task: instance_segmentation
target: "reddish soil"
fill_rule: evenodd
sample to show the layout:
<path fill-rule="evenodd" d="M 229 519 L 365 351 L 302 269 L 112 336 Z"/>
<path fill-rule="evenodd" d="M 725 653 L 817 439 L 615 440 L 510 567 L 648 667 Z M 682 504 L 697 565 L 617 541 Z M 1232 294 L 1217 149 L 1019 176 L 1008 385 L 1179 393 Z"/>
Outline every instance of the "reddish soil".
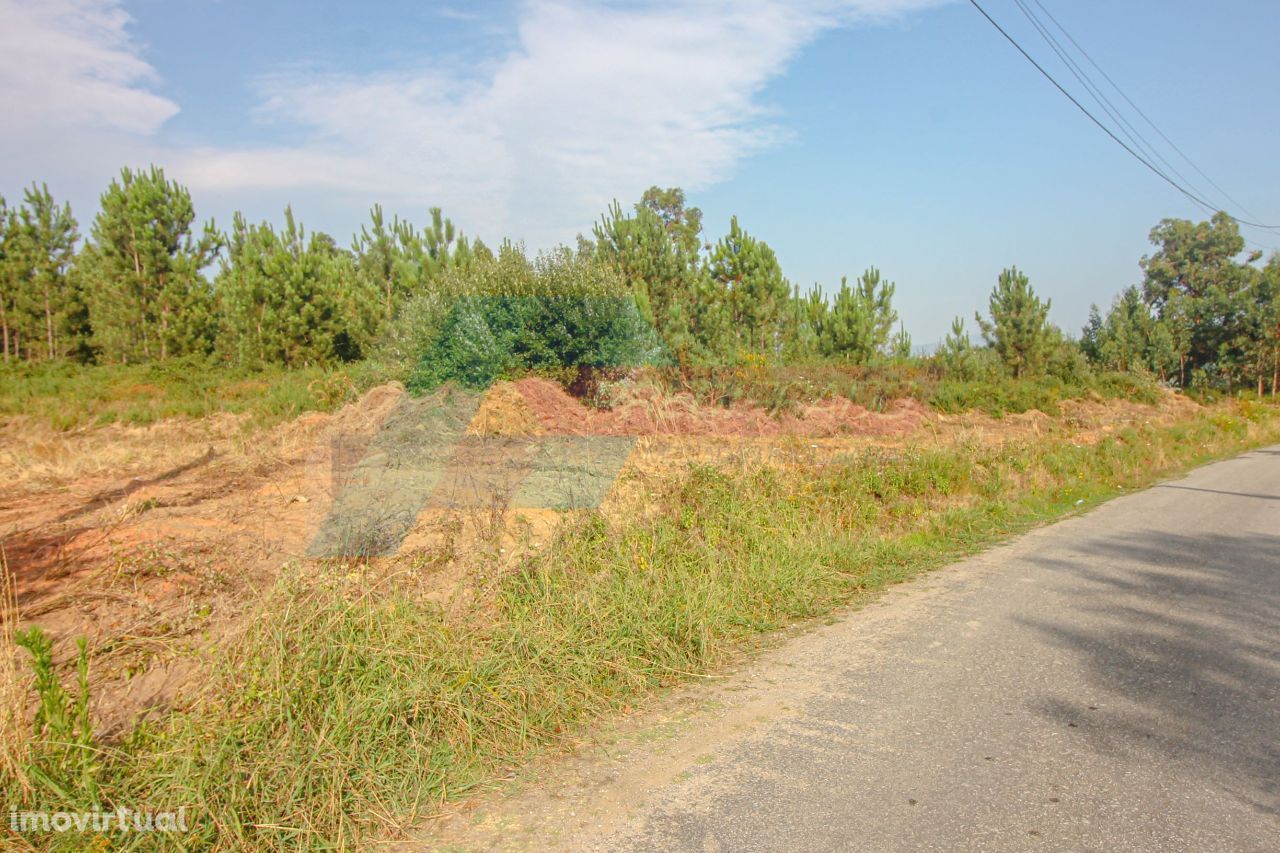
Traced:
<path fill-rule="evenodd" d="M 552 381 L 539 378 L 525 378 L 514 384 L 547 435 L 578 435 L 633 436 L 652 435 L 760 437 L 786 435 L 817 437 L 847 435 L 870 436 L 900 436 L 914 431 L 928 418 L 928 410 L 916 400 L 894 400 L 885 413 L 872 412 L 841 397 L 803 406 L 797 412 L 775 415 L 760 406 L 739 404 L 724 408 L 703 408 L 690 395 L 660 396 L 655 389 L 642 388 L 610 411 L 587 408 Z"/>
<path fill-rule="evenodd" d="M 166 705 L 190 668 L 190 652 L 234 633 L 260 591 L 273 581 L 282 563 L 302 556 L 310 536 L 332 499 L 329 478 L 335 435 L 350 440 L 373 431 L 404 393 L 397 387 L 382 387 L 333 415 L 312 413 L 275 429 L 255 434 L 246 442 L 221 441 L 211 446 L 196 421 L 187 436 L 176 422 L 159 425 L 152 432 L 164 442 L 126 471 L 80 475 L 80 465 L 68 464 L 65 478 L 0 497 L 0 551 L 11 578 L 20 627 L 38 625 L 55 640 L 55 660 L 67 664 L 75 654 L 73 639 L 83 635 L 90 643 L 97 724 L 105 734 L 125 730 L 141 715 Z M 113 428 L 102 428 L 91 442 L 79 434 L 62 438 L 73 454 L 81 447 L 92 454 Z"/>
<path fill-rule="evenodd" d="M 128 429 L 106 427 L 69 434 L 41 434 L 20 424 L 0 424 L 0 478 L 22 486 L 0 494 L 0 544 L 15 584 L 20 625 L 40 624 L 54 639 L 59 663 L 72 661 L 76 636 L 88 636 L 93 655 L 95 708 L 105 731 L 124 730 L 141 714 L 165 706 L 190 676 L 194 651 L 217 646 L 248 622 L 256 603 L 287 561 L 330 572 L 333 564 L 305 558 L 306 546 L 332 505 L 334 459 L 357 460 L 403 396 L 403 388 L 387 384 L 331 416 L 313 413 L 271 430 L 244 435 L 230 416 Z M 590 409 L 550 381 L 532 378 L 494 386 L 477 410 L 467 433 L 504 436 L 642 436 L 619 481 L 641 510 L 650 501 L 649 485 L 685 470 L 690 461 L 746 458 L 786 462 L 788 448 L 808 459 L 833 457 L 857 446 L 923 441 L 1001 441 L 1063 429 L 1088 442 L 1129 423 L 1186 417 L 1192 404 L 1171 396 L 1159 406 L 1080 400 L 1054 419 L 1037 412 L 998 420 L 974 413 L 943 418 L 913 400 L 894 401 L 885 412 L 872 412 L 841 398 L 820 401 L 777 416 L 758 406 L 705 407 L 688 395 L 666 395 L 651 385 L 624 386 L 612 411 Z M 510 559 L 518 547 L 500 512 L 496 521 L 474 518 L 476 529 L 500 530 L 502 538 L 487 543 L 463 531 L 459 519 L 421 516 L 396 558 L 424 573 L 423 587 L 471 584 L 469 565 Z M 519 512 L 535 539 L 548 538 L 560 515 L 550 510 Z M 38 476 L 20 479 L 34 448 L 44 461 Z"/>

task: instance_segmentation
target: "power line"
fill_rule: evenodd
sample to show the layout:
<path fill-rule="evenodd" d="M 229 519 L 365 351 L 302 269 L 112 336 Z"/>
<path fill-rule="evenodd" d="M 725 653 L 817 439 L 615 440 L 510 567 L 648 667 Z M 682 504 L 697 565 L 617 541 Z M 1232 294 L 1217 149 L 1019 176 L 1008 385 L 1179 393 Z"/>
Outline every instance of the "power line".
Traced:
<path fill-rule="evenodd" d="M 1207 195 L 1161 155 L 1159 151 L 1125 116 L 1122 110 L 1113 103 L 1065 48 L 1023 0 L 1013 0 L 1020 10 L 1049 46 L 1063 62 L 1072 74 L 1117 126 L 1121 133 L 1145 156 L 1153 160 L 1157 160 L 1195 194 L 1202 197 Z M 1205 205 L 1197 205 L 1211 216 L 1215 209 Z M 1064 35 L 1071 36 L 1063 30 Z"/>
<path fill-rule="evenodd" d="M 1176 176 L 1198 196 L 1205 196 L 1204 192 L 1173 166 L 1126 118 L 1123 113 L 1106 95 L 1031 9 L 1024 0 L 1013 0 L 1018 8 L 1077 80 L 1135 148 L 1146 157 L 1156 160 Z M 1215 211 L 1214 207 L 1194 201 L 1195 206 L 1211 218 Z"/>
<path fill-rule="evenodd" d="M 987 12 L 976 0 L 969 0 L 970 4 L 1042 75 L 1065 97 L 1091 121 L 1117 144 L 1148 169 L 1192 201 L 1204 207 L 1213 208 L 1209 203 L 1176 181 L 1136 151 L 1091 112 L 1065 88 L 1042 66 L 998 23 Z M 1267 225 L 1249 221 L 1227 214 L 1229 218 L 1240 224 L 1270 230 L 1280 229 L 1278 225 Z"/>
<path fill-rule="evenodd" d="M 1101 88 L 1075 60 L 1030 8 L 1026 0 L 1013 0 L 1019 9 L 1051 48 L 1124 134 L 1144 155 L 1157 160 L 1201 198 L 1207 195 L 1162 155 L 1157 147 L 1148 140 L 1125 116 L 1122 110 L 1105 95 Z M 1237 207 L 1244 208 L 1210 178 L 1159 130 L 1079 44 L 1039 0 L 1032 0 L 1066 37 L 1139 114 L 1213 186 Z M 1261 243 L 1241 234 L 1245 244 L 1267 251 L 1280 252 L 1280 247 Z M 1194 205 L 1211 218 L 1218 209 L 1195 200 Z M 1255 216 L 1251 211 L 1243 210 L 1250 215 Z"/>
<path fill-rule="evenodd" d="M 1156 133 L 1167 144 L 1206 181 L 1224 197 L 1244 213 L 1256 219 L 1258 216 L 1233 197 L 1219 185 L 1175 143 L 1155 123 L 1107 73 L 1039 0 L 1032 0 L 1035 4 L 1063 34 L 1079 52 L 1121 97 Z"/>

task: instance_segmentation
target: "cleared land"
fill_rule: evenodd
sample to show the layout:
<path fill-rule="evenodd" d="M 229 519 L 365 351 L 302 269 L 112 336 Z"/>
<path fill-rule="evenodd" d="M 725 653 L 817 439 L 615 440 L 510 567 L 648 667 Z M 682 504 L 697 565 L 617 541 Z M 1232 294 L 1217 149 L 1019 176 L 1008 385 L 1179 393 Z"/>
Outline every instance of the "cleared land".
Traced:
<path fill-rule="evenodd" d="M 1276 437 L 1277 421 L 1271 408 L 1231 403 L 1205 408 L 1171 393 L 1147 403 L 1092 398 L 1063 401 L 1054 414 L 943 414 L 913 399 L 894 400 L 873 412 L 842 398 L 821 399 L 773 412 L 744 401 L 721 407 L 641 382 L 619 384 L 607 411 L 588 408 L 550 381 L 534 378 L 496 385 L 483 395 L 452 390 L 412 399 L 396 384 L 378 386 L 334 413 L 313 412 L 273 426 L 248 427 L 249 413 L 59 431 L 18 416 L 5 423 L 0 473 L 14 486 L 0 504 L 0 526 L 21 625 L 38 624 L 53 636 L 56 662 L 70 669 L 78 635 L 90 638 L 92 708 L 102 743 L 120 745 L 98 768 L 108 796 L 196 804 L 207 842 L 247 847 L 307 835 L 337 841 L 389 835 L 534 749 L 559 742 L 582 723 L 730 658 L 758 633 L 831 610 L 1004 534 L 1189 464 Z"/>

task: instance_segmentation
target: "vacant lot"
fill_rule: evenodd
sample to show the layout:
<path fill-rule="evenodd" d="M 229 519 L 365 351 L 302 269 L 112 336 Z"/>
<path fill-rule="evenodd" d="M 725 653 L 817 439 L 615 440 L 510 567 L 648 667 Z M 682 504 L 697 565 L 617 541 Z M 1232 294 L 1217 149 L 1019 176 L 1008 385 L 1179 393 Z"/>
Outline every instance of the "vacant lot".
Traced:
<path fill-rule="evenodd" d="M 589 407 L 546 378 L 496 384 L 483 394 L 450 388 L 415 398 L 394 383 L 374 387 L 340 408 L 270 423 L 249 412 L 61 429 L 33 417 L 12 416 L 3 426 L 3 475 L 12 486 L 0 504 L 1 535 L 21 628 L 39 624 L 53 640 L 54 658 L 70 685 L 78 637 L 87 637 L 95 741 L 108 749 L 90 768 L 100 795 L 192 805 L 210 843 L 258 845 L 306 834 L 333 842 L 390 833 L 538 745 L 550 744 L 595 714 L 635 701 L 684 674 L 716 666 L 753 634 L 838 607 L 989 539 L 1217 454 L 1277 436 L 1272 409 L 1232 403 L 1206 408 L 1167 392 L 1152 394 L 1153 403 L 1087 397 L 1001 417 L 975 411 L 944 413 L 912 397 L 893 398 L 872 412 L 845 397 L 819 396 L 770 411 L 756 403 L 711 404 L 687 392 L 635 377 L 612 383 L 608 408 Z M 32 693 L 20 696 L 12 760 L 29 803 L 78 797 L 72 780 L 50 789 L 41 745 L 21 736 Z"/>

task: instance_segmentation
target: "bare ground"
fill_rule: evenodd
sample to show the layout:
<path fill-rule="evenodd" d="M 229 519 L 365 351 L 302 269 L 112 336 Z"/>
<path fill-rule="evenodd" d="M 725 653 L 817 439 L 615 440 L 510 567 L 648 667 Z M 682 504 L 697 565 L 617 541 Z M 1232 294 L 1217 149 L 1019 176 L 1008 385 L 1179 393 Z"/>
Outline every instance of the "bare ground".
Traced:
<path fill-rule="evenodd" d="M 341 488 L 334 476 L 374 454 L 388 419 L 406 405 L 403 389 L 394 384 L 377 388 L 333 415 L 312 413 L 268 431 L 247 432 L 241 419 L 227 415 L 196 421 L 167 421 L 140 429 L 112 426 L 58 433 L 16 419 L 0 426 L 0 476 L 11 486 L 0 501 L 0 542 L 14 587 L 19 625 L 40 624 L 54 639 L 58 659 L 70 661 L 76 636 L 88 637 L 93 659 L 95 710 L 102 732 L 120 734 L 144 715 L 168 708 L 195 672 L 200 651 L 216 647 L 243 628 L 261 595 L 288 562 L 314 572 L 345 570 L 345 561 L 307 555 Z M 497 385 L 478 401 L 458 454 L 441 477 L 455 490 L 465 480 L 481 498 L 424 504 L 393 551 L 365 562 L 384 572 L 394 570 L 425 597 L 461 607 L 482 577 L 550 538 L 569 508 L 513 504 L 511 497 L 529 469 L 515 457 L 529 450 L 531 437 L 636 437 L 599 510 L 617 518 L 645 510 L 647 496 L 694 463 L 722 466 L 820 464 L 871 447 L 977 442 L 990 444 L 1054 433 L 1088 444 L 1129 424 L 1184 419 L 1196 405 L 1170 394 L 1157 406 L 1101 400 L 1067 402 L 1055 418 L 1036 411 L 997 419 L 978 414 L 942 416 L 911 399 L 874 413 L 844 400 L 826 400 L 777 417 L 755 406 L 704 408 L 690 397 L 664 397 L 650 388 L 638 388 L 611 411 L 590 410 L 551 382 L 530 379 Z M 405 440 L 434 441 L 428 432 Z"/>

